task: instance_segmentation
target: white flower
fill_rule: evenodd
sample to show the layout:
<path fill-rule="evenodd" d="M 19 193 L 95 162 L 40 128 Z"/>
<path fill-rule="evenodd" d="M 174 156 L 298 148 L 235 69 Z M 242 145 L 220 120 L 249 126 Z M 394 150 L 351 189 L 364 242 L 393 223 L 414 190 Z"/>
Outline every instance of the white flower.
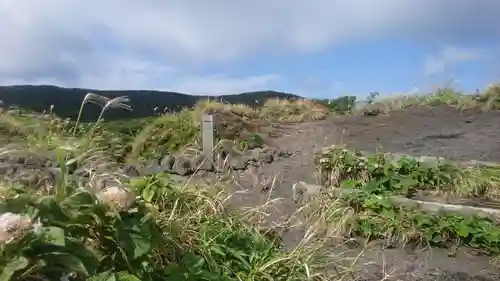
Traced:
<path fill-rule="evenodd" d="M 100 201 L 110 207 L 115 208 L 120 211 L 125 211 L 129 209 L 136 201 L 136 195 L 132 192 L 130 188 L 123 187 L 117 186 L 111 186 L 113 187 L 108 187 L 101 191 L 97 195 Z"/>
<path fill-rule="evenodd" d="M 60 278 L 60 281 L 70 281 L 70 279 L 72 279 L 76 277 L 76 274 L 74 272 L 64 273 Z"/>
<path fill-rule="evenodd" d="M 36 235 L 40 235 L 43 234 L 43 225 L 40 220 L 40 218 L 38 218 L 36 222 L 33 225 L 33 231 Z"/>
<path fill-rule="evenodd" d="M 9 243 L 15 239 L 20 237 L 31 227 L 32 223 L 31 219 L 22 215 L 8 212 L 0 215 L 0 244 L 5 244 Z"/>

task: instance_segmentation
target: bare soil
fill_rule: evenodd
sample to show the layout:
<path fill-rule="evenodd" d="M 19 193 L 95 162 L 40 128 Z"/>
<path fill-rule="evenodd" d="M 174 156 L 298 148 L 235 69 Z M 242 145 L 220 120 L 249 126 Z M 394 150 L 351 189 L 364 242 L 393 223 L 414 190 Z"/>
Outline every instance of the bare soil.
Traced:
<path fill-rule="evenodd" d="M 253 207 L 269 198 L 283 198 L 268 219 L 272 222 L 276 222 L 296 211 L 297 207 L 291 200 L 291 186 L 298 181 L 316 182 L 314 176 L 315 168 L 313 159 L 315 151 L 333 144 L 345 144 L 349 147 L 361 150 L 377 152 L 396 152 L 414 155 L 423 155 L 442 156 L 448 159 L 461 161 L 476 160 L 500 162 L 500 112 L 485 113 L 473 110 L 463 112 L 445 106 L 434 108 L 413 108 L 392 113 L 388 116 L 356 116 L 336 117 L 325 120 L 292 125 L 284 125 L 280 127 L 281 134 L 271 142 L 280 148 L 295 152 L 293 157 L 274 162 L 259 171 L 260 177 L 276 180 L 272 190 L 264 192 L 253 186 L 253 175 L 247 172 L 239 180 L 242 189 L 235 195 L 233 205 Z M 491 257 L 479 256 L 471 256 L 468 251 L 463 251 L 451 258 L 447 250 L 439 249 L 417 252 L 410 252 L 398 249 L 383 249 L 379 246 L 372 246 L 364 249 L 363 254 L 356 263 L 360 267 L 364 280 L 381 280 L 380 275 L 386 275 L 387 270 L 397 270 L 387 280 L 458 280 L 462 281 L 483 280 L 500 280 L 500 271 L 491 264 Z M 303 233 L 295 232 L 287 232 L 285 238 L 285 243 L 291 245 L 299 241 Z M 343 258 L 355 258 L 360 252 L 360 248 L 347 254 L 342 254 Z"/>

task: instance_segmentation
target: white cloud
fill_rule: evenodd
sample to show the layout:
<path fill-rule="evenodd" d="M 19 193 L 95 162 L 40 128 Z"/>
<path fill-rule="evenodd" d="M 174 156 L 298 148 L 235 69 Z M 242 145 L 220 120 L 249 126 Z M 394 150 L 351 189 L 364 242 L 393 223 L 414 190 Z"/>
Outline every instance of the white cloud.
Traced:
<path fill-rule="evenodd" d="M 170 90 L 176 90 L 185 93 L 203 95 L 213 95 L 232 94 L 251 91 L 266 90 L 267 85 L 281 77 L 277 74 L 271 74 L 255 76 L 237 77 L 232 77 L 225 75 L 218 75 L 214 75 L 197 77 L 187 77 L 174 84 Z"/>
<path fill-rule="evenodd" d="M 373 37 L 386 37 L 397 36 L 418 41 L 427 40 L 469 40 L 500 37 L 500 1 L 494 0 L 471 1 L 467 0 L 387 0 L 383 1 L 363 0 L 282 0 L 266 1 L 262 0 L 244 1 L 216 0 L 156 0 L 144 1 L 122 0 L 91 0 L 83 1 L 49 0 L 34 1 L 20 0 L 0 0 L 0 37 L 3 41 L 0 45 L 0 82 L 7 83 L 14 81 L 49 81 L 71 86 L 136 88 L 141 87 L 169 87 L 176 84 L 187 89 L 195 89 L 193 85 L 182 81 L 196 81 L 198 67 L 216 63 L 236 63 L 242 59 L 263 54 L 306 53 L 321 51 L 336 44 Z M 240 88 L 236 84 L 255 86 L 263 76 L 232 78 L 223 83 L 223 78 L 206 77 L 208 82 L 199 83 L 220 91 Z M 431 68 L 439 69 L 441 64 L 430 62 Z M 181 82 L 171 83 L 180 78 Z"/>
<path fill-rule="evenodd" d="M 470 61 L 474 61 L 479 60 L 485 57 L 485 52 L 481 50 L 477 49 L 459 48 L 450 46 L 443 49 L 436 55 L 431 55 L 426 58 L 424 68 L 424 75 L 430 75 L 441 74 L 450 66 L 457 63 Z"/>

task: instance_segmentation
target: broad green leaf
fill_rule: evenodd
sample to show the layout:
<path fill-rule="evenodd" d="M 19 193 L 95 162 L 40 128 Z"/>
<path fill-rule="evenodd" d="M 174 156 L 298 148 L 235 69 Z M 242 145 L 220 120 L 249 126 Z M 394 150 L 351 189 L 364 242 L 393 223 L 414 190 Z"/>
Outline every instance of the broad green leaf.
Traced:
<path fill-rule="evenodd" d="M 51 253 L 47 253 L 39 255 L 39 258 L 44 259 L 48 265 L 48 266 L 52 265 L 56 265 L 61 266 L 67 270 L 65 271 L 71 272 L 75 272 L 81 275 L 88 276 L 88 272 L 85 266 L 82 261 L 78 258 L 70 254 L 61 252 L 55 252 Z"/>
<path fill-rule="evenodd" d="M 130 233 L 130 238 L 131 236 L 134 246 L 134 258 L 137 258 L 145 254 L 150 251 L 151 247 L 151 237 L 147 236 L 142 233 Z"/>
<path fill-rule="evenodd" d="M 67 198 L 67 199 L 63 202 L 69 205 L 77 205 L 75 206 L 82 205 L 89 205 L 94 204 L 94 197 L 87 191 L 80 191 L 73 194 Z"/>
<path fill-rule="evenodd" d="M 65 246 L 65 234 L 64 230 L 58 227 L 45 227 L 44 230 L 44 241 L 47 243 L 59 246 Z"/>
<path fill-rule="evenodd" d="M 48 196 L 41 199 L 39 207 L 41 211 L 41 215 L 47 217 L 48 217 L 58 222 L 62 223 L 71 221 L 71 219 L 63 210 L 54 199 L 55 198 L 51 197 Z"/>
<path fill-rule="evenodd" d="M 143 199 L 147 202 L 151 202 L 155 195 L 156 195 L 158 188 L 158 186 L 157 185 L 153 185 L 149 184 L 151 185 L 146 186 L 143 191 L 141 195 L 142 195 Z"/>
<path fill-rule="evenodd" d="M 12 276 L 16 273 L 14 272 L 21 270 L 25 268 L 29 265 L 29 260 L 24 257 L 21 256 L 9 262 L 5 267 L 1 275 L 0 276 L 0 281 L 11 281 Z"/>
<path fill-rule="evenodd" d="M 88 278 L 87 281 L 117 281 L 117 279 L 115 273 L 110 270 L 103 272 L 95 275 Z"/>
<path fill-rule="evenodd" d="M 141 279 L 134 275 L 124 271 L 120 272 L 119 272 L 115 275 L 117 275 L 117 281 L 141 281 Z"/>
<path fill-rule="evenodd" d="M 457 233 L 460 237 L 465 238 L 469 236 L 469 228 L 466 224 L 462 223 L 458 223 L 454 225 Z"/>

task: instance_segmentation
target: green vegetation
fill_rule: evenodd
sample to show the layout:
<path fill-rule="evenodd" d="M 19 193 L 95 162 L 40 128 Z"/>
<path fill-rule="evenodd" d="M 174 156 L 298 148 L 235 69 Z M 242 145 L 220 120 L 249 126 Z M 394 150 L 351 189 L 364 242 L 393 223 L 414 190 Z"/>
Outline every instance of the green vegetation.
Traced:
<path fill-rule="evenodd" d="M 307 230 L 302 241 L 294 247 L 284 249 L 278 227 L 263 227 L 266 209 L 273 201 L 250 209 L 228 208 L 227 181 L 209 185 L 196 183 L 178 184 L 165 174 L 134 178 L 115 175 L 114 167 L 130 162 L 157 159 L 168 154 L 200 149 L 200 115 L 207 112 L 215 115 L 218 140 L 228 140 L 237 151 L 265 145 L 272 126 L 282 122 L 305 122 L 349 114 L 377 115 L 412 106 L 449 105 L 463 110 L 477 108 L 484 110 L 498 109 L 498 87 L 491 87 L 481 96 L 466 96 L 446 89 L 425 97 L 407 97 L 389 100 L 373 100 L 363 109 L 354 109 L 354 97 L 346 97 L 331 101 L 290 100 L 268 92 L 272 99 L 253 93 L 223 98 L 223 102 L 170 93 L 177 101 L 166 98 L 159 103 L 160 92 L 106 92 L 109 95 L 87 94 L 87 90 L 29 86 L 0 88 L 0 98 L 6 103 L 41 111 L 55 105 L 47 114 L 0 109 L 0 142 L 5 145 L 0 154 L 29 153 L 50 158 L 60 171 L 54 184 L 35 189 L 19 183 L 0 183 L 0 281 L 29 280 L 235 280 L 255 281 L 274 280 L 344 280 L 346 272 L 328 271 L 341 257 L 334 256 L 325 246 L 332 236 L 362 236 L 371 239 L 385 239 L 389 242 L 415 243 L 444 247 L 466 245 L 494 254 L 500 253 L 500 229 L 498 223 L 487 218 L 429 214 L 413 209 L 396 206 L 388 197 L 396 195 L 410 197 L 418 191 L 430 191 L 450 197 L 474 197 L 499 200 L 500 168 L 463 168 L 450 163 L 430 163 L 407 157 L 395 161 L 388 155 L 364 156 L 357 152 L 334 147 L 318 156 L 317 163 L 322 183 L 327 187 L 325 196 L 321 196 L 292 216 L 286 227 L 300 220 Z M 333 186 L 338 186 L 353 191 L 333 201 Z M 100 173 L 117 178 L 117 183 L 103 186 L 99 184 Z M 89 167 L 86 178 L 73 172 L 76 168 Z M 31 99 L 33 93 L 48 95 L 44 102 Z M 243 97 L 247 102 L 237 103 L 226 99 Z M 170 111 L 152 109 L 169 105 Z M 141 118 L 120 119 L 123 115 Z M 103 164 L 110 170 L 98 171 Z M 126 94 L 127 98 L 115 94 Z"/>
<path fill-rule="evenodd" d="M 369 95 L 367 105 L 355 111 L 354 114 L 363 114 L 369 116 L 379 115 L 383 114 L 386 115 L 395 110 L 400 110 L 412 107 L 433 107 L 445 105 L 461 110 L 479 109 L 483 111 L 497 110 L 500 109 L 500 84 L 495 84 L 487 87 L 483 93 L 471 95 L 458 92 L 451 88 L 441 88 L 433 93 L 425 95 L 400 95 L 381 98 L 377 98 L 379 93 L 373 93 Z"/>
<path fill-rule="evenodd" d="M 484 217 L 466 217 L 449 214 L 430 214 L 408 207 L 394 205 L 391 201 L 390 196 L 398 195 L 408 197 L 420 191 L 431 191 L 435 194 L 440 193 L 447 196 L 458 196 L 478 198 L 487 197 L 498 200 L 498 191 L 500 187 L 500 167 L 482 168 L 478 167 L 462 168 L 452 164 L 431 159 L 404 157 L 394 161 L 392 155 L 379 154 L 366 157 L 358 152 L 336 147 L 332 147 L 318 155 L 317 163 L 323 184 L 329 188 L 337 186 L 352 191 L 342 194 L 340 202 L 323 208 L 336 211 L 331 217 L 332 223 L 342 223 L 343 236 L 359 235 L 371 239 L 387 239 L 389 243 L 414 244 L 422 244 L 445 247 L 466 245 L 495 254 L 500 253 L 500 223 Z M 345 209 L 341 213 L 338 209 Z"/>
<path fill-rule="evenodd" d="M 320 246 L 315 244 L 300 245 L 288 251 L 282 249 L 280 238 L 275 229 L 262 227 L 259 223 L 263 215 L 259 205 L 252 210 L 228 209 L 225 203 L 230 195 L 225 192 L 224 183 L 208 186 L 196 184 L 181 186 L 172 182 L 167 175 L 161 174 L 143 178 L 125 179 L 118 184 L 102 187 L 92 180 L 100 175 L 92 174 L 87 184 L 69 171 L 75 162 L 82 166 L 89 161 L 110 164 L 130 158 L 136 159 L 152 157 L 196 146 L 199 132 L 199 116 L 203 111 L 234 118 L 229 124 L 250 130 L 249 117 L 259 120 L 273 120 L 274 116 L 266 116 L 247 107 L 215 103 L 200 104 L 194 109 L 131 122 L 129 132 L 118 122 L 104 123 L 100 120 L 117 107 L 128 109 L 128 98 L 120 97 L 112 99 L 88 93 L 82 104 L 83 111 L 89 102 L 101 107 L 97 123 L 82 123 L 61 119 L 53 115 L 37 116 L 30 113 L 17 113 L 1 112 L 5 134 L 19 134 L 14 147 L 1 153 L 14 153 L 26 149 L 39 154 L 55 153 L 61 172 L 55 185 L 37 189 L 17 184 L 3 184 L 0 191 L 0 280 L 276 280 L 329 280 L 324 273 L 325 259 Z M 252 142 L 262 145 L 264 140 L 257 133 L 249 132 L 245 138 L 235 138 L 243 150 Z M 229 129 L 226 138 L 238 129 Z M 305 116 L 301 111 L 292 114 Z M 214 109 L 208 109 L 207 104 L 213 105 Z M 17 132 L 13 126 L 23 129 Z"/>
<path fill-rule="evenodd" d="M 106 113 L 106 120 L 112 120 L 129 119 L 149 117 L 160 114 L 179 111 L 185 108 L 192 108 L 197 102 L 208 99 L 231 104 L 243 104 L 253 107 L 261 105 L 268 99 L 301 99 L 298 96 L 286 93 L 270 91 L 251 92 L 234 95 L 223 95 L 214 97 L 189 95 L 175 92 L 150 91 L 128 90 L 105 91 L 89 89 L 69 88 L 65 88 L 53 86 L 35 86 L 26 85 L 22 86 L 0 86 L 0 100 L 3 102 L 3 106 L 13 106 L 41 113 L 49 110 L 53 113 L 62 118 L 69 118 L 72 120 L 76 120 L 81 102 L 89 92 L 111 99 L 122 96 L 127 96 L 133 106 L 133 112 L 115 110 Z M 100 108 L 97 106 L 87 106 L 81 115 L 82 122 L 94 122 L 99 114 Z"/>
<path fill-rule="evenodd" d="M 279 251 L 279 237 L 246 222 L 256 214 L 227 213 L 222 206 L 224 195 L 215 188 L 211 190 L 193 187 L 183 188 L 175 186 L 166 178 L 157 176 L 133 181 L 129 187 L 115 187 L 106 189 L 96 194 L 89 191 L 79 189 L 68 181 L 62 189 L 50 194 L 35 194 L 23 188 L 9 190 L 0 207 L 2 228 L 9 227 L 8 231 L 2 229 L 0 233 L 1 252 L 0 265 L 2 272 L 0 280 L 63 280 L 63 275 L 75 280 L 282 280 L 305 280 L 314 268 L 314 259 L 309 258 L 310 251 L 290 253 Z M 311 261 L 311 267 L 306 266 Z"/>

